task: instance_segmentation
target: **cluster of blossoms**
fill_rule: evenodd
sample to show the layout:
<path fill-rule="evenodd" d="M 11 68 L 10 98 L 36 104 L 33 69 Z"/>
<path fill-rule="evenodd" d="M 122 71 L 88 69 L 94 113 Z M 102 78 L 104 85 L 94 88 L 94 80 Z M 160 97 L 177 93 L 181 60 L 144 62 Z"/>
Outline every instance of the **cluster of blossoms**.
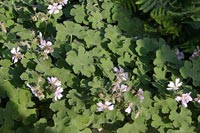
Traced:
<path fill-rule="evenodd" d="M 58 3 L 54 2 L 54 3 L 51 4 L 53 5 L 49 5 L 48 8 L 49 12 L 48 10 L 49 14 L 58 14 L 61 9 L 62 11 L 62 7 L 67 4 L 68 0 L 60 0 L 60 2 Z"/>
<path fill-rule="evenodd" d="M 109 102 L 109 100 L 105 100 L 105 103 L 99 102 L 97 104 L 97 108 L 98 112 L 100 112 L 106 110 L 112 110 L 114 109 L 114 105 L 116 101 L 119 103 L 124 103 L 122 102 L 124 99 L 124 93 L 130 91 L 130 87 L 129 87 L 123 82 L 127 81 L 128 77 L 128 73 L 123 71 L 125 70 L 124 69 L 120 67 L 114 67 L 114 69 L 113 69 L 115 73 L 116 79 L 112 87 L 112 93 L 110 98 L 105 98 L 103 94 L 100 94 L 99 97 L 103 99 L 112 99 L 112 102 Z M 135 95 L 135 96 L 139 98 L 139 99 L 141 103 L 144 99 L 143 94 L 143 90 L 140 88 L 136 94 L 134 94 L 135 92 L 135 91 L 131 93 Z M 133 106 L 135 106 L 135 103 L 128 101 L 130 102 L 128 106 L 125 110 L 126 113 L 130 114 L 132 110 Z"/>
<path fill-rule="evenodd" d="M 48 54 L 55 52 L 54 51 L 53 47 L 52 46 L 52 42 L 51 41 L 47 41 L 43 39 L 42 33 L 40 32 L 39 34 L 40 42 L 39 46 L 42 51 L 43 49 L 43 53 L 42 53 L 44 57 L 44 59 L 48 59 Z"/>
<path fill-rule="evenodd" d="M 57 100 L 62 98 L 63 97 L 62 92 L 63 92 L 63 88 L 61 86 L 61 81 L 57 80 L 59 79 L 55 77 L 48 77 L 47 80 L 48 78 L 48 82 L 50 85 L 51 89 L 54 93 L 54 100 L 57 101 Z"/>
<path fill-rule="evenodd" d="M 13 63 L 17 63 L 20 59 L 22 59 L 24 55 L 20 52 L 20 48 L 18 47 L 16 48 L 12 48 L 11 52 L 12 56 L 12 59 Z"/>
<path fill-rule="evenodd" d="M 184 107 L 185 107 L 189 106 L 187 104 L 191 101 L 193 101 L 192 97 L 190 96 L 191 94 L 191 92 L 187 93 L 183 93 L 180 95 L 176 96 L 175 100 L 178 102 L 181 102 Z M 176 82 L 171 81 L 169 82 L 167 90 L 177 92 L 180 88 L 182 85 L 182 81 L 181 83 L 179 78 L 178 78 L 174 81 Z M 199 103 L 200 103 L 200 97 L 198 97 L 193 100 Z"/>
<path fill-rule="evenodd" d="M 63 97 L 62 92 L 63 92 L 63 88 L 61 86 L 61 81 L 60 81 L 55 77 L 48 77 L 47 79 L 50 86 L 50 90 L 54 93 L 54 100 L 56 101 L 62 98 Z M 45 97 L 45 96 L 42 91 L 40 86 L 39 83 L 35 86 L 34 87 L 27 83 L 26 85 L 30 88 L 32 93 L 34 93 L 32 94 L 40 99 L 44 99 Z"/>
<path fill-rule="evenodd" d="M 128 78 L 128 73 L 123 71 L 125 70 L 119 66 L 119 68 L 115 67 L 114 66 L 115 77 L 116 75 L 116 80 L 112 89 L 112 93 L 116 93 L 114 92 L 119 93 L 120 93 L 128 91 L 128 86 L 122 83 L 122 82 L 127 80 Z"/>

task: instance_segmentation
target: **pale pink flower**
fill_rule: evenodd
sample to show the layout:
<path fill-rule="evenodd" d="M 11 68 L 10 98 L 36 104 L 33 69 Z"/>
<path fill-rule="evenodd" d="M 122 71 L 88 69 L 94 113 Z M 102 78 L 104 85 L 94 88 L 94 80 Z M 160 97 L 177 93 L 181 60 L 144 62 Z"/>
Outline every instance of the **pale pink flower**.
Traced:
<path fill-rule="evenodd" d="M 55 93 L 54 92 L 54 97 L 55 101 L 56 101 L 62 98 L 63 97 L 62 92 L 63 92 L 63 88 L 61 87 L 57 87 Z"/>
<path fill-rule="evenodd" d="M 57 80 L 59 79 L 55 77 L 47 77 L 48 83 L 55 87 L 60 87 L 61 85 L 61 81 Z"/>
<path fill-rule="evenodd" d="M 192 56 L 192 58 L 196 58 L 200 56 L 200 50 L 199 46 L 196 47 L 198 48 L 194 50 Z"/>
<path fill-rule="evenodd" d="M 143 92 L 143 91 L 140 87 L 137 93 L 138 98 L 139 97 L 141 103 L 144 99 Z"/>
<path fill-rule="evenodd" d="M 184 59 L 184 55 L 183 52 L 180 52 L 179 49 L 176 49 L 176 55 L 178 60 L 180 60 Z"/>
<path fill-rule="evenodd" d="M 104 110 L 113 110 L 114 109 L 114 105 L 111 104 L 113 103 L 106 101 L 104 105 L 102 102 L 98 102 L 97 104 L 97 108 L 98 112 L 100 112 Z"/>
<path fill-rule="evenodd" d="M 20 50 L 19 52 L 20 48 L 18 47 L 16 48 L 12 48 L 11 52 L 12 54 L 12 59 L 13 63 L 17 63 L 19 59 L 22 59 L 23 58 L 23 54 L 21 54 Z"/>
<path fill-rule="evenodd" d="M 112 89 L 113 92 L 117 92 L 120 88 L 120 84 L 117 82 L 116 82 Z"/>
<path fill-rule="evenodd" d="M 187 107 L 187 103 L 190 101 L 192 101 L 192 97 L 190 96 L 191 92 L 190 93 L 182 94 L 182 96 L 178 96 L 174 99 L 179 102 L 180 101 L 181 101 L 183 106 L 186 107 Z"/>
<path fill-rule="evenodd" d="M 125 109 L 125 113 L 126 111 L 129 115 L 131 113 L 133 105 L 135 105 L 133 103 L 129 103 L 129 106 Z"/>
<path fill-rule="evenodd" d="M 39 85 L 38 85 L 34 87 L 33 87 L 27 83 L 27 85 L 26 83 L 27 87 L 29 87 L 34 96 L 40 98 L 38 99 L 43 99 L 45 97 L 42 91 L 41 90 Z"/>
<path fill-rule="evenodd" d="M 41 50 L 42 49 L 43 50 L 45 55 L 47 56 L 47 54 L 52 53 L 53 53 L 54 50 L 52 46 L 52 42 L 44 40 L 41 32 L 39 34 L 40 42 L 39 46 Z"/>
<path fill-rule="evenodd" d="M 123 84 L 122 83 L 120 90 L 121 88 L 121 92 L 126 92 L 128 90 L 128 86 Z"/>
<path fill-rule="evenodd" d="M 121 81 L 126 81 L 128 78 L 128 73 L 123 71 L 125 70 L 119 66 L 119 68 L 115 67 L 114 66 L 114 71 L 117 78 L 118 79 L 123 80 Z"/>
<path fill-rule="evenodd" d="M 200 104 L 200 97 L 195 98 L 194 100 Z"/>
<path fill-rule="evenodd" d="M 130 114 L 132 109 L 131 108 L 129 105 L 125 110 L 125 113 L 126 111 L 129 115 Z"/>
<path fill-rule="evenodd" d="M 182 82 L 181 83 L 179 78 L 178 78 L 174 81 L 176 82 L 171 81 L 169 82 L 167 90 L 178 90 L 179 88 L 180 86 L 181 88 Z"/>
<path fill-rule="evenodd" d="M 66 5 L 68 1 L 69 0 L 63 0 L 59 3 L 63 6 Z"/>
<path fill-rule="evenodd" d="M 53 3 L 53 4 L 48 6 L 48 8 L 49 12 L 48 10 L 49 14 L 58 14 L 60 12 L 58 11 L 62 9 L 62 5 L 61 5 L 57 3 Z"/>

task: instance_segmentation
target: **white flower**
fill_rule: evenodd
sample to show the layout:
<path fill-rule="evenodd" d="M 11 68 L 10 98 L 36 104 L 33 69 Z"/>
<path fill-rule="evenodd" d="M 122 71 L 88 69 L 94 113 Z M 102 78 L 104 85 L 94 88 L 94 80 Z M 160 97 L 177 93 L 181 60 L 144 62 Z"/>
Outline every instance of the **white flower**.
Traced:
<path fill-rule="evenodd" d="M 46 42 L 45 40 L 41 40 L 40 43 L 39 47 L 43 50 L 44 50 L 44 53 L 49 54 L 49 53 L 53 53 L 54 49 L 52 47 L 52 42 L 48 41 Z"/>
<path fill-rule="evenodd" d="M 200 97 L 198 97 L 194 99 L 196 102 L 200 103 Z"/>
<path fill-rule="evenodd" d="M 57 100 L 62 98 L 63 96 L 61 93 L 63 92 L 63 88 L 61 87 L 57 87 L 56 92 L 55 90 L 54 97 L 55 101 L 57 101 Z"/>
<path fill-rule="evenodd" d="M 129 103 L 129 106 L 125 109 L 125 113 L 126 111 L 129 115 L 131 113 L 133 105 L 135 105 L 133 103 Z"/>
<path fill-rule="evenodd" d="M 182 84 L 182 81 L 181 83 L 179 78 L 178 78 L 174 81 L 176 82 L 170 81 L 168 85 L 169 89 L 168 87 L 167 90 L 178 90 L 179 88 Z"/>
<path fill-rule="evenodd" d="M 98 107 L 97 108 L 98 112 L 100 112 L 104 110 L 113 110 L 114 109 L 114 105 L 111 104 L 113 103 L 106 101 L 104 105 L 102 102 L 98 102 L 97 105 Z"/>
<path fill-rule="evenodd" d="M 50 84 L 55 87 L 60 87 L 61 85 L 61 81 L 57 80 L 59 79 L 55 77 L 47 77 L 47 79 L 49 83 Z"/>
<path fill-rule="evenodd" d="M 40 86 L 33 87 L 27 83 L 26 86 L 27 84 L 27 88 L 28 86 L 31 90 L 31 91 L 35 97 L 39 97 L 37 98 L 42 99 L 45 97 L 40 88 Z"/>
<path fill-rule="evenodd" d="M 183 52 L 180 52 L 179 49 L 176 49 L 176 53 L 178 60 L 180 60 L 184 59 L 184 55 Z"/>
<path fill-rule="evenodd" d="M 194 50 L 192 56 L 192 58 L 196 58 L 200 56 L 200 50 L 199 46 L 196 47 L 198 48 Z"/>
<path fill-rule="evenodd" d="M 112 92 L 115 92 L 119 90 L 120 88 L 120 84 L 117 82 L 116 82 L 112 89 Z"/>
<path fill-rule="evenodd" d="M 182 94 L 182 96 L 178 96 L 174 99 L 179 102 L 180 101 L 181 101 L 183 106 L 186 107 L 187 107 L 187 103 L 190 101 L 192 101 L 192 97 L 190 96 L 191 92 L 190 93 Z"/>
<path fill-rule="evenodd" d="M 141 103 L 144 99 L 143 92 L 143 91 L 140 87 L 137 93 L 138 98 L 139 97 Z"/>
<path fill-rule="evenodd" d="M 128 86 L 123 84 L 122 83 L 120 90 L 121 88 L 121 92 L 126 92 L 128 90 Z"/>
<path fill-rule="evenodd" d="M 18 47 L 16 48 L 12 48 L 11 52 L 12 54 L 12 59 L 13 63 L 17 63 L 19 59 L 22 59 L 23 58 L 23 54 L 21 54 L 20 50 L 19 52 L 20 48 Z"/>
<path fill-rule="evenodd" d="M 120 87 L 120 84 L 117 82 L 116 82 L 112 89 L 113 92 L 120 92 L 118 91 L 122 92 L 126 92 L 128 90 L 128 86 L 123 84 L 122 83 Z"/>
<path fill-rule="evenodd" d="M 68 1 L 69 0 L 63 0 L 59 3 L 63 6 L 66 5 Z"/>
<path fill-rule="evenodd" d="M 43 51 L 44 59 L 47 59 L 48 58 L 48 54 L 51 53 L 53 53 L 54 50 L 52 46 L 52 42 L 48 41 L 46 43 L 46 40 L 44 40 L 41 32 L 39 33 L 40 43 L 39 45 L 40 49 L 44 50 Z"/>
<path fill-rule="evenodd" d="M 62 5 L 60 5 L 57 3 L 53 3 L 53 4 L 48 6 L 49 12 L 48 10 L 49 14 L 58 14 L 60 12 L 58 11 L 62 9 Z"/>
<path fill-rule="evenodd" d="M 121 81 L 126 81 L 128 78 L 128 73 L 124 72 L 124 69 L 119 66 L 119 68 L 115 67 L 114 66 L 114 71 L 117 78 L 118 79 L 123 80 Z"/>
<path fill-rule="evenodd" d="M 125 113 L 126 111 L 129 115 L 130 114 L 132 109 L 131 108 L 129 105 L 125 110 Z"/>

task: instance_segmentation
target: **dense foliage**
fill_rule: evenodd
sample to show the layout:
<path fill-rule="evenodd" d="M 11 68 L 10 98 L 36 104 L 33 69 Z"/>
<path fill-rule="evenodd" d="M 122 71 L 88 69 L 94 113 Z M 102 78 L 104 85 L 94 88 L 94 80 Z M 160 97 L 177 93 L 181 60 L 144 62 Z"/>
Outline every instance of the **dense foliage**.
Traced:
<path fill-rule="evenodd" d="M 200 132 L 200 97 L 199 93 L 200 79 L 200 51 L 198 46 L 199 42 L 200 18 L 199 14 L 200 8 L 200 4 L 198 0 L 183 1 L 173 0 L 84 0 L 77 1 L 55 0 L 12 0 L 4 1 L 0 1 L 0 57 L 0 132 L 5 133 L 15 132 L 18 133 L 76 133 L 107 132 L 130 133 L 134 131 L 134 133 L 147 132 L 152 133 L 184 133 L 188 132 L 191 133 Z"/>

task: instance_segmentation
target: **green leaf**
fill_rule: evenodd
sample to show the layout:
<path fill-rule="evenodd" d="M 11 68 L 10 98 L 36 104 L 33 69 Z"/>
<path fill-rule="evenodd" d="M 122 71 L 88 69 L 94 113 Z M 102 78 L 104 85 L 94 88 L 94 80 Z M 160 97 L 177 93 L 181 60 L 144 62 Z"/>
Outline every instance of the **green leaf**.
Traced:
<path fill-rule="evenodd" d="M 73 89 L 71 90 L 70 90 L 66 97 L 70 100 L 68 100 L 69 105 L 70 105 L 75 109 L 73 110 L 77 113 L 83 112 L 81 111 L 85 110 L 84 98 L 81 94 L 76 91 L 78 90 Z"/>
<path fill-rule="evenodd" d="M 192 115 L 191 111 L 184 107 L 181 107 L 181 111 L 180 113 L 176 112 L 176 110 L 171 111 L 170 116 L 169 114 L 169 119 L 173 121 L 173 123 L 174 127 L 178 127 L 176 128 L 181 127 L 190 126 L 192 122 L 192 120 L 191 115 Z"/>
<path fill-rule="evenodd" d="M 93 12 L 91 12 L 90 15 L 92 15 L 88 17 L 88 19 L 91 23 L 92 21 L 92 28 L 97 29 L 99 29 L 103 27 L 104 25 L 103 21 L 102 20 L 103 18 L 101 13 L 97 11 Z"/>
<path fill-rule="evenodd" d="M 30 83 L 35 83 L 35 85 L 38 81 L 38 79 L 40 76 L 36 71 L 30 70 L 27 69 L 25 72 L 20 75 L 21 80 L 29 81 L 27 82 Z"/>
<path fill-rule="evenodd" d="M 87 30 L 87 34 L 84 39 L 85 43 L 86 41 L 87 48 L 91 48 L 92 46 L 96 46 L 100 45 L 102 39 L 100 35 L 100 32 L 98 31 L 91 30 Z"/>
<path fill-rule="evenodd" d="M 41 58 L 37 63 L 35 70 L 41 73 L 48 73 L 50 71 L 51 65 L 51 60 L 50 59 L 46 59 L 44 60 Z"/>
<path fill-rule="evenodd" d="M 60 31 L 62 33 L 60 34 L 65 34 L 70 36 L 74 35 L 76 37 L 80 39 L 84 39 L 84 38 L 86 35 L 85 28 L 79 24 L 75 23 L 72 21 L 65 21 L 63 22 L 66 28 L 65 27 L 65 31 L 64 29 Z"/>
<path fill-rule="evenodd" d="M 121 35 L 121 31 L 119 30 L 117 26 L 113 25 L 115 26 L 111 25 L 108 25 L 106 29 L 105 28 L 105 32 L 104 36 L 109 39 L 113 42 L 117 42 L 115 41 L 118 40 L 119 36 Z"/>
<path fill-rule="evenodd" d="M 105 76 L 110 78 L 110 80 L 113 80 L 115 75 L 114 76 L 113 70 L 114 66 L 112 61 L 108 58 L 104 58 L 100 59 L 101 64 L 100 65 L 104 75 L 105 75 Z"/>
<path fill-rule="evenodd" d="M 3 59 L 5 60 L 0 60 L 0 65 L 3 67 L 10 67 L 11 63 L 12 64 L 11 60 Z"/>
<path fill-rule="evenodd" d="M 11 31 L 11 33 L 17 33 L 18 37 L 19 35 L 21 39 L 24 40 L 33 40 L 33 35 L 32 31 L 25 29 L 22 25 L 18 25 L 14 27 Z"/>
<path fill-rule="evenodd" d="M 112 14 L 111 10 L 114 6 L 114 3 L 108 0 L 105 0 L 102 4 L 103 12 L 102 10 L 102 15 L 103 19 L 107 19 L 108 24 L 109 23 L 112 23 L 113 22 L 112 18 Z"/>
<path fill-rule="evenodd" d="M 166 67 L 160 68 L 162 67 L 155 67 L 154 70 L 154 74 L 155 80 L 166 80 L 166 76 L 165 78 L 166 75 L 167 69 Z"/>
<path fill-rule="evenodd" d="M 140 118 L 137 118 L 132 124 L 128 123 L 126 123 L 123 127 L 118 129 L 117 132 L 118 133 L 122 133 L 122 132 L 126 133 L 130 133 L 133 132 L 133 128 L 134 129 L 134 133 L 138 133 L 145 132 L 147 129 L 145 124 L 144 119 Z"/>
<path fill-rule="evenodd" d="M 188 78 L 192 78 L 193 82 L 194 87 L 195 86 L 199 86 L 200 84 L 200 75 L 196 73 L 199 73 L 200 71 L 200 66 L 199 68 L 200 63 L 200 59 L 198 58 L 199 59 L 194 59 L 191 61 L 185 61 L 184 65 L 185 66 L 181 67 L 180 72 L 184 79 Z"/>
<path fill-rule="evenodd" d="M 88 22 L 86 20 L 86 16 L 87 16 L 85 12 L 86 12 L 85 7 L 82 5 L 74 5 L 74 8 L 71 9 L 70 13 L 73 17 L 74 16 L 75 21 L 78 23 L 82 23 L 87 24 Z"/>
<path fill-rule="evenodd" d="M 162 39 L 161 38 L 159 39 L 143 38 L 145 39 L 140 39 L 136 41 L 137 47 L 135 49 L 138 54 L 138 55 L 143 56 L 145 56 L 150 53 L 153 53 L 163 45 L 165 45 L 165 41 Z"/>
<path fill-rule="evenodd" d="M 70 125 L 72 125 L 78 129 L 78 130 L 82 130 L 88 127 L 86 126 L 89 126 L 90 122 L 90 116 L 88 115 L 77 115 L 76 117 L 71 119 L 70 121 Z"/>
<path fill-rule="evenodd" d="M 175 69 L 179 69 L 182 65 L 183 62 L 182 61 L 177 59 L 177 57 L 174 50 L 173 52 L 168 45 L 162 45 L 162 47 L 158 50 L 156 52 L 156 58 L 153 63 L 155 63 L 153 64 L 159 67 L 169 66 Z"/>
<path fill-rule="evenodd" d="M 88 83 L 88 86 L 92 88 L 89 89 L 91 90 L 91 94 L 94 95 L 98 95 L 100 93 L 106 93 L 105 87 L 104 82 L 105 84 L 105 80 L 100 77 L 95 77 L 97 76 L 93 77 L 93 80 Z"/>
<path fill-rule="evenodd" d="M 56 27 L 56 32 L 57 30 L 56 37 L 57 42 L 58 40 L 62 41 L 66 40 L 66 37 L 67 33 L 66 35 L 67 28 L 62 24 L 57 24 Z"/>
<path fill-rule="evenodd" d="M 73 66 L 73 69 L 76 74 L 82 73 L 84 75 L 88 77 L 89 77 L 95 72 L 95 68 L 93 64 L 93 59 L 88 51 L 87 53 L 83 47 L 79 47 L 77 52 L 74 50 L 67 53 L 67 57 L 66 59 L 67 63 L 68 63 Z"/>

